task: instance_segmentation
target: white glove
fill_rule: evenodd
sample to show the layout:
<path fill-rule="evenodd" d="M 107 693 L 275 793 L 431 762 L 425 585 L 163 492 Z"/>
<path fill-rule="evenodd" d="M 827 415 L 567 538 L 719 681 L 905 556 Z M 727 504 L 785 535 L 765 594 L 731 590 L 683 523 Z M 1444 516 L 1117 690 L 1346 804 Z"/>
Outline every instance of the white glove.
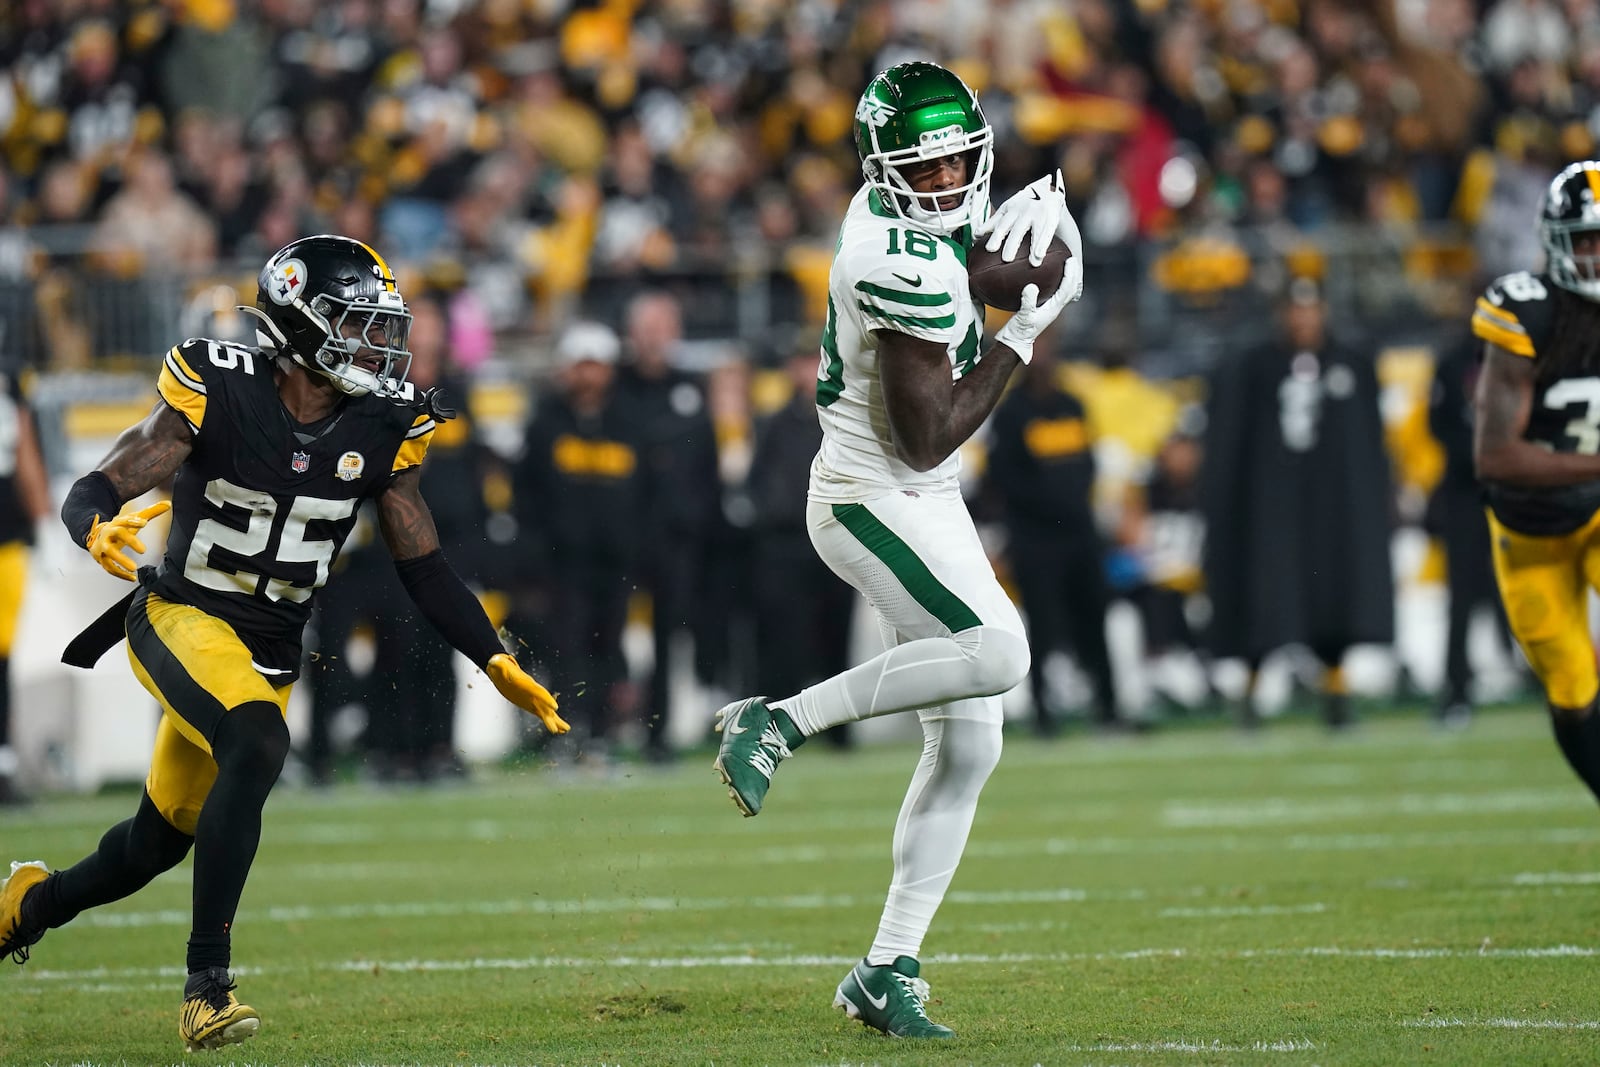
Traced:
<path fill-rule="evenodd" d="M 1036 266 L 1042 262 L 1052 237 L 1058 237 L 1065 243 L 1075 259 L 1082 257 L 1082 239 L 1077 225 L 1065 203 L 1064 182 L 1061 172 L 1039 179 L 1008 199 L 991 216 L 973 226 L 973 235 L 991 234 L 985 246 L 988 252 L 1000 251 L 1002 258 L 1009 263 L 1017 256 L 1025 237 L 1029 237 L 1029 261 Z"/>
<path fill-rule="evenodd" d="M 1063 309 L 1081 295 L 1083 280 L 1082 259 L 1075 254 L 1066 261 L 1061 282 L 1053 294 L 1042 305 L 1038 304 L 1039 288 L 1035 283 L 1025 286 L 1021 294 L 1020 307 L 997 333 L 995 339 L 997 343 L 1004 344 L 1013 350 L 1024 364 L 1031 362 L 1034 341 L 1059 315 Z"/>

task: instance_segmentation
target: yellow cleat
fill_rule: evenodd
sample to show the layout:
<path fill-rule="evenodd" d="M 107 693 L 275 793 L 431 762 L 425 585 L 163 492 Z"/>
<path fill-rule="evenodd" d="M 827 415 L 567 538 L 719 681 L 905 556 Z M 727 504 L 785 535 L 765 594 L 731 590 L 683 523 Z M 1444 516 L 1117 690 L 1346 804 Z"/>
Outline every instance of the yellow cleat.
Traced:
<path fill-rule="evenodd" d="M 50 872 L 44 863 L 37 861 L 11 863 L 10 875 L 0 883 L 0 960 L 9 954 L 19 966 L 28 960 L 30 947 L 40 939 L 47 930 L 43 925 L 24 925 L 22 914 L 22 903 L 29 890 L 45 881 Z"/>
<path fill-rule="evenodd" d="M 236 987 L 225 968 L 210 968 L 189 976 L 185 989 L 185 997 L 180 1015 L 180 1032 L 187 1052 L 215 1049 L 225 1045 L 242 1042 L 256 1033 L 260 1025 L 260 1017 L 254 1008 L 238 1003 L 232 992 Z"/>

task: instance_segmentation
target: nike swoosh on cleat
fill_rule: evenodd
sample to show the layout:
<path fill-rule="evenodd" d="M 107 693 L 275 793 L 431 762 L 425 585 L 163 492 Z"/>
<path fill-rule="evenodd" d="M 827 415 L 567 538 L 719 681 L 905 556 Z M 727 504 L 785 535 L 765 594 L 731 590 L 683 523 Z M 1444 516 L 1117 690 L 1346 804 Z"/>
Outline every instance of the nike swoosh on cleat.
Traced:
<path fill-rule="evenodd" d="M 892 275 L 910 287 L 920 287 L 922 283 L 922 279 L 920 274 L 912 278 L 896 273 Z"/>
<path fill-rule="evenodd" d="M 737 735 L 747 731 L 749 729 L 738 725 L 748 707 L 748 703 L 740 708 L 739 713 L 725 724 L 725 732 L 731 735 Z"/>
<path fill-rule="evenodd" d="M 888 995 L 884 994 L 879 997 L 874 997 L 866 988 L 862 982 L 857 972 L 852 971 L 852 975 L 858 987 L 868 1000 L 877 1010 L 881 1011 L 885 1009 L 888 1001 Z"/>

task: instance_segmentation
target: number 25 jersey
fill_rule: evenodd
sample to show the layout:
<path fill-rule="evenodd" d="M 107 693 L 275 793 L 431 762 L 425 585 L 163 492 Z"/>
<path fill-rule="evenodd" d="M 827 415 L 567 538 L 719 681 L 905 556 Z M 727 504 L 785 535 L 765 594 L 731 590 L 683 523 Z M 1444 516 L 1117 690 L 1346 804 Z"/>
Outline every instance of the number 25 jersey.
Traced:
<path fill-rule="evenodd" d="M 204 338 L 185 341 L 168 352 L 157 382 L 161 399 L 185 417 L 193 434 L 193 449 L 175 477 L 171 529 L 154 591 L 169 600 L 190 605 L 229 623 L 250 650 L 258 671 L 288 681 L 298 672 L 302 634 L 315 592 L 327 581 L 331 567 L 355 523 L 360 501 L 379 495 L 395 473 L 422 463 L 435 425 L 428 414 L 372 395 L 344 399 L 327 418 L 310 425 L 296 424 L 280 399 L 274 373 L 275 354 Z"/>
<path fill-rule="evenodd" d="M 1473 334 L 1516 355 L 1537 361 L 1554 330 L 1558 307 L 1548 275 L 1519 272 L 1496 279 L 1477 301 L 1472 321 Z M 1600 377 L 1580 375 L 1536 382 L 1524 439 L 1555 452 L 1594 454 L 1600 451 Z M 1600 480 L 1576 485 L 1548 488 L 1528 488 L 1490 484 L 1485 489 L 1486 499 L 1498 520 L 1511 530 L 1532 535 L 1557 535 L 1572 532 L 1585 524 L 1600 507 Z"/>

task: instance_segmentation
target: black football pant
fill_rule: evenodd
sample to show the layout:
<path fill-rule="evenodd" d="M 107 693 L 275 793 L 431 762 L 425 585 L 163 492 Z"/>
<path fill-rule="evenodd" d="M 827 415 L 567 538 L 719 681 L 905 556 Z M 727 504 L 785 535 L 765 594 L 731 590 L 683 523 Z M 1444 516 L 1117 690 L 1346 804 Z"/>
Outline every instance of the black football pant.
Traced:
<path fill-rule="evenodd" d="M 648 746 L 659 751 L 670 750 L 671 649 L 676 635 L 690 630 L 693 624 L 696 593 L 702 570 L 699 557 L 701 544 L 675 538 L 652 548 L 657 561 L 646 579 L 652 602 L 652 629 L 654 661 L 647 697 Z"/>
<path fill-rule="evenodd" d="M 1497 623 L 1509 646 L 1509 634 L 1493 571 L 1490 533 L 1481 502 L 1474 497 L 1449 511 L 1442 538 L 1445 553 L 1449 599 L 1446 667 L 1445 676 L 1447 701 L 1466 700 L 1469 696 L 1472 674 L 1467 648 L 1470 623 L 1474 610 L 1481 605 L 1492 606 Z"/>
<path fill-rule="evenodd" d="M 1068 648 L 1093 685 L 1093 717 L 1100 723 L 1114 722 L 1119 716 L 1115 685 L 1105 633 L 1105 619 L 1111 596 L 1104 571 L 1103 549 L 1098 539 L 1045 535 L 1013 528 L 1008 549 L 1014 580 L 1027 621 L 1032 658 L 1029 679 L 1039 725 L 1050 726 L 1044 665 L 1048 652 Z"/>
<path fill-rule="evenodd" d="M 609 738 L 613 724 L 612 688 L 628 676 L 621 642 L 633 585 L 619 562 L 609 560 L 556 559 L 552 583 L 552 610 L 549 632 L 554 654 L 550 666 L 552 677 L 547 686 L 558 696 L 562 716 L 593 739 Z"/>
<path fill-rule="evenodd" d="M 453 748 L 456 689 L 454 651 L 431 625 L 410 610 L 380 611 L 374 618 L 376 651 L 374 669 L 364 688 L 369 715 L 368 747 L 380 755 L 389 768 L 403 775 L 425 776 L 430 755 L 447 755 Z"/>

